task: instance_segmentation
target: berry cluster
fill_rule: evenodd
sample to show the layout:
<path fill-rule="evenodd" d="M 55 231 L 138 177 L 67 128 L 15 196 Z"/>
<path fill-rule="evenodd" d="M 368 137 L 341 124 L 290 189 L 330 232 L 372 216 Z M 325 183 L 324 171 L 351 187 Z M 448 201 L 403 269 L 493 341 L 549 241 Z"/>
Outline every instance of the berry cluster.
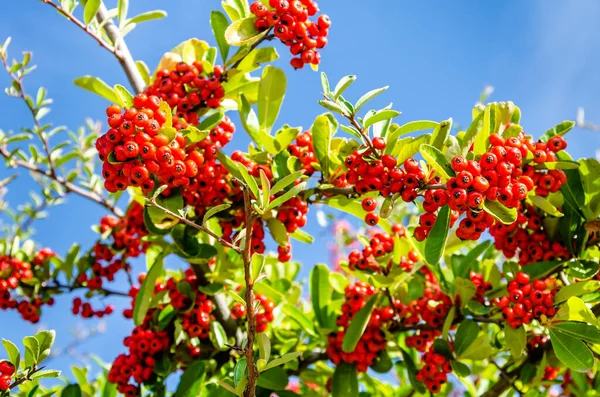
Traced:
<path fill-rule="evenodd" d="M 510 258 L 518 255 L 519 264 L 524 265 L 535 262 L 542 261 L 549 261 L 559 259 L 569 259 L 571 256 L 570 252 L 562 241 L 551 241 L 544 228 L 543 219 L 533 206 L 526 205 L 518 215 L 517 220 L 513 223 L 509 225 L 497 224 L 490 228 L 490 233 L 494 238 L 494 244 L 496 249 L 503 252 L 505 257 Z"/>
<path fill-rule="evenodd" d="M 292 255 L 291 252 L 291 246 L 289 242 L 289 235 L 295 232 L 296 230 L 305 226 L 307 222 L 308 205 L 307 202 L 297 197 L 293 197 L 286 202 L 282 206 L 278 208 L 277 219 L 283 223 L 286 229 L 288 235 L 287 239 L 288 239 L 286 246 L 278 246 L 278 260 L 281 262 L 286 262 L 290 260 Z"/>
<path fill-rule="evenodd" d="M 100 310 L 94 310 L 89 302 L 82 303 L 82 299 L 78 297 L 73 300 L 72 310 L 72 314 L 76 315 L 80 315 L 85 319 L 96 317 L 101 318 L 106 315 L 109 315 L 113 313 L 114 309 L 113 305 L 107 305 L 104 309 Z"/>
<path fill-rule="evenodd" d="M 329 335 L 328 340 L 327 354 L 330 360 L 337 366 L 341 361 L 356 365 L 357 371 L 365 373 L 370 365 L 374 364 L 379 352 L 385 349 L 386 345 L 385 335 L 382 330 L 382 327 L 393 319 L 394 315 L 393 307 L 375 308 L 372 313 L 369 322 L 354 351 L 350 353 L 343 352 L 342 345 L 346 330 L 355 314 L 366 304 L 367 298 L 376 292 L 375 288 L 363 282 L 357 282 L 346 287 L 345 294 L 345 302 L 342 306 L 342 314 L 337 318 L 336 323 L 339 327 L 344 327 L 341 331 Z"/>
<path fill-rule="evenodd" d="M 255 312 L 256 324 L 256 332 L 265 332 L 269 323 L 273 322 L 274 318 L 273 314 L 276 304 L 263 294 L 257 294 L 255 297 L 256 301 L 259 302 L 259 309 Z M 246 315 L 246 306 L 240 303 L 235 303 L 231 309 L 231 317 L 235 319 L 243 319 Z"/>
<path fill-rule="evenodd" d="M 484 279 L 482 275 L 471 271 L 470 274 L 470 279 L 476 287 L 476 292 L 472 299 L 473 300 L 484 304 L 485 298 L 485 293 L 492 289 L 492 284 Z"/>
<path fill-rule="evenodd" d="M 182 279 L 169 278 L 163 283 L 157 281 L 154 291 L 154 295 L 161 293 L 168 297 L 168 303 L 163 299 L 159 305 L 148 310 L 142 324 L 134 329 L 132 334 L 124 339 L 124 344 L 128 349 L 128 353 L 119 355 L 114 362 L 109 374 L 109 381 L 117 384 L 120 392 L 127 395 L 135 395 L 139 389 L 141 384 L 151 382 L 156 375 L 153 369 L 156 361 L 167 354 L 169 360 L 177 360 L 184 366 L 192 360 L 198 359 L 201 353 L 200 346 L 201 341 L 209 338 L 209 330 L 213 305 L 206 295 L 199 292 L 197 279 L 192 269 L 187 269 Z M 135 287 L 130 290 L 129 295 L 132 299 L 132 307 L 123 311 L 123 315 L 127 318 L 132 318 L 134 303 L 140 288 Z M 158 316 L 169 303 L 175 309 L 176 315 L 165 322 Z M 181 324 L 185 337 L 174 342 L 171 331 L 175 321 Z M 141 274 L 138 281 L 143 282 L 145 275 Z M 130 383 L 132 378 L 137 385 Z"/>
<path fill-rule="evenodd" d="M 418 351 L 423 353 L 430 349 L 434 342 L 437 337 L 441 336 L 441 331 L 437 330 L 419 330 L 413 335 L 407 336 L 405 340 L 407 347 L 413 348 Z"/>
<path fill-rule="evenodd" d="M 7 361 L 0 361 L 0 391 L 4 391 L 9 390 L 12 383 L 12 378 L 15 373 L 15 366 L 11 362 Z"/>
<path fill-rule="evenodd" d="M 296 57 L 291 60 L 291 65 L 296 69 L 300 69 L 306 64 L 319 65 L 321 57 L 317 50 L 325 47 L 328 41 L 327 37 L 331 23 L 328 15 L 320 15 L 315 23 L 308 18 L 315 16 L 319 10 L 317 3 L 311 0 L 269 0 L 269 7 L 258 0 L 250 6 L 250 10 L 257 18 L 254 25 L 257 31 L 262 32 L 273 29 L 275 37 L 290 48 L 290 53 Z"/>
<path fill-rule="evenodd" d="M 317 163 L 312 140 L 312 131 L 305 131 L 297 136 L 295 144 L 290 144 L 288 148 L 289 153 L 293 156 L 297 157 L 301 164 L 304 171 L 304 175 L 311 176 L 314 174 L 315 170 L 312 163 Z"/>
<path fill-rule="evenodd" d="M 379 273 L 389 273 L 394 263 L 394 259 L 391 257 L 387 263 L 380 264 L 377 258 L 381 258 L 394 251 L 394 237 L 386 232 L 373 233 L 369 241 L 369 245 L 360 250 L 356 249 L 350 252 L 348 259 L 348 263 L 350 270 L 359 270 L 363 271 L 368 270 Z M 406 271 L 410 271 L 415 263 L 419 260 L 417 252 L 413 250 L 408 253 L 408 258 L 401 257 L 400 263 L 396 264 Z M 404 236 L 405 230 L 401 224 L 396 224 L 393 230 L 397 236 Z"/>
<path fill-rule="evenodd" d="M 197 126 L 198 120 L 197 108 L 219 108 L 225 95 L 221 80 L 224 71 L 222 66 L 216 66 L 211 70 L 205 70 L 201 62 L 196 61 L 191 65 L 180 61 L 173 70 L 164 69 L 158 71 L 153 84 L 146 89 L 145 94 L 149 96 L 156 96 L 165 101 L 171 109 L 177 109 L 173 123 L 173 127 L 180 131 L 190 125 Z"/>
<path fill-rule="evenodd" d="M 422 357 L 424 365 L 418 372 L 416 376 L 417 380 L 424 383 L 428 390 L 432 393 L 436 393 L 440 391 L 442 387 L 447 381 L 447 374 L 452 373 L 451 363 L 443 356 L 434 352 L 432 346 Z"/>
<path fill-rule="evenodd" d="M 553 298 L 557 291 L 556 289 L 548 290 L 548 283 L 543 280 L 536 279 L 530 282 L 530 276 L 522 272 L 517 272 L 514 279 L 509 282 L 507 286 L 508 296 L 504 296 L 495 300 L 496 306 L 502 311 L 503 317 L 510 327 L 517 328 L 523 324 L 530 324 L 533 319 L 540 319 L 542 316 L 553 317 L 556 311 L 553 305 Z"/>
<path fill-rule="evenodd" d="M 41 267 L 47 260 L 55 255 L 50 249 L 45 248 L 34 254 L 33 259 L 33 265 L 29 262 L 20 260 L 20 259 L 6 255 L 0 255 L 0 310 L 16 309 L 24 320 L 35 324 L 39 322 L 41 311 L 43 305 L 53 306 L 54 302 L 54 298 L 47 295 L 40 296 L 36 295 L 34 289 L 26 286 L 26 282 L 32 280 L 37 276 L 35 273 L 37 267 Z M 22 287 L 23 291 L 28 297 L 28 299 L 19 300 L 12 297 L 11 292 L 17 289 L 18 287 Z M 48 277 L 44 272 L 44 277 Z"/>
<path fill-rule="evenodd" d="M 425 271 L 425 276 L 427 281 L 423 296 L 410 302 L 406 305 L 401 304 L 397 304 L 399 311 L 399 315 L 404 319 L 403 323 L 408 326 L 415 325 L 423 321 L 433 328 L 437 328 L 441 326 L 445 320 L 446 316 L 453 304 L 451 298 L 442 292 L 434 275 L 429 271 Z"/>

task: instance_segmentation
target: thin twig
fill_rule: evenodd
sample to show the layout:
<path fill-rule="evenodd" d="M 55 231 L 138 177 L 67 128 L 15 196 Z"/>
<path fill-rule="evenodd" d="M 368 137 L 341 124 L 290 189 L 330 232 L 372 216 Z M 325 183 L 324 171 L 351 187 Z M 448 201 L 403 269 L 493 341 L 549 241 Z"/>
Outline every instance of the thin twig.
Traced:
<path fill-rule="evenodd" d="M 107 296 L 112 296 L 129 297 L 128 293 L 112 290 L 104 288 L 90 289 L 86 286 L 80 285 L 75 285 L 71 286 L 62 284 L 54 279 L 53 283 L 49 285 L 44 285 L 41 289 L 50 290 L 55 289 L 64 290 L 70 292 L 81 289 L 88 289 L 91 291 L 97 291 Z"/>
<path fill-rule="evenodd" d="M 258 373 L 254 360 L 254 340 L 256 328 L 256 324 L 254 308 L 254 293 L 253 289 L 254 281 L 252 278 L 252 268 L 251 264 L 252 258 L 251 248 L 252 228 L 254 219 L 249 189 L 245 186 L 243 190 L 244 200 L 244 204 L 246 215 L 246 227 L 245 244 L 243 254 L 244 274 L 246 287 L 245 298 L 247 309 L 247 333 L 246 358 L 248 374 L 248 382 L 244 393 L 244 397 L 255 397 L 255 391 Z"/>
<path fill-rule="evenodd" d="M 148 203 L 164 212 L 166 214 L 182 222 L 191 227 L 201 231 L 216 239 L 220 244 L 233 250 L 239 253 L 243 253 L 240 248 L 225 240 L 207 228 L 192 221 L 182 216 L 177 214 L 170 210 L 162 206 L 156 202 L 156 198 L 152 197 L 147 199 Z"/>
<path fill-rule="evenodd" d="M 45 368 L 44 366 L 40 367 L 35 366 L 30 369 L 26 375 L 21 377 L 17 379 L 10 385 L 9 390 L 11 390 L 28 381 L 32 380 L 31 376 L 37 372 L 40 371 Z"/>

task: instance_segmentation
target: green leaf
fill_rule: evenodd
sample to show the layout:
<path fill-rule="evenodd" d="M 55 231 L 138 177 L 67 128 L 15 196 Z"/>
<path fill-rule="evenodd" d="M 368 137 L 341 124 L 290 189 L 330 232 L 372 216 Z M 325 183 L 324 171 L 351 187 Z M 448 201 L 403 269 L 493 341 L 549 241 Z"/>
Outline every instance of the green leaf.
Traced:
<path fill-rule="evenodd" d="M 139 60 L 135 62 L 138 71 L 142 77 L 142 78 L 146 84 L 146 85 L 150 85 L 151 81 L 150 74 L 150 72 L 147 65 L 143 62 L 143 61 Z"/>
<path fill-rule="evenodd" d="M 271 189 L 271 194 L 274 195 L 286 188 L 293 183 L 304 174 L 305 170 L 300 170 L 285 176 L 274 184 Z"/>
<path fill-rule="evenodd" d="M 489 145 L 489 138 L 492 132 L 492 119 L 495 113 L 495 104 L 491 104 L 487 105 L 483 113 L 483 125 L 481 129 L 475 138 L 474 145 L 473 153 L 477 156 L 486 152 Z"/>
<path fill-rule="evenodd" d="M 318 161 L 321 166 L 321 170 L 325 179 L 329 178 L 330 161 L 329 156 L 331 144 L 331 140 L 333 135 L 333 128 L 326 113 L 317 117 L 311 128 L 313 140 L 314 151 Z"/>
<path fill-rule="evenodd" d="M 394 130 L 389 136 L 387 140 L 388 144 L 383 152 L 386 154 L 391 154 L 396 146 L 396 142 L 400 136 L 413 132 L 437 128 L 439 125 L 439 123 L 432 121 L 422 121 L 415 121 L 407 123 Z"/>
<path fill-rule="evenodd" d="M 262 200 L 262 208 L 267 208 L 269 204 L 271 195 L 270 190 L 270 182 L 265 173 L 264 170 L 260 169 L 259 171 L 261 184 Z"/>
<path fill-rule="evenodd" d="M 118 7 L 117 5 L 118 13 L 118 19 L 121 25 L 123 25 L 127 17 L 128 8 L 129 4 L 129 0 L 118 0 Z"/>
<path fill-rule="evenodd" d="M 15 344 L 10 341 L 6 339 L 2 338 L 2 343 L 7 353 L 8 358 L 11 363 L 18 369 L 20 364 L 20 353 L 18 348 Z"/>
<path fill-rule="evenodd" d="M 520 270 L 527 274 L 533 279 L 541 278 L 551 273 L 564 263 L 561 261 L 548 261 L 544 262 L 536 262 L 522 267 Z"/>
<path fill-rule="evenodd" d="M 290 236 L 291 237 L 298 241 L 308 244 L 312 244 L 314 241 L 314 237 L 303 230 L 301 229 L 297 229 L 297 230 L 293 232 Z"/>
<path fill-rule="evenodd" d="M 226 333 L 222 325 L 217 321 L 210 321 L 210 331 L 209 336 L 211 341 L 216 348 L 222 351 L 228 350 L 227 343 L 228 342 Z"/>
<path fill-rule="evenodd" d="M 312 336 L 318 336 L 314 328 L 313 322 L 299 309 L 289 304 L 282 305 L 282 312 L 291 320 L 299 324 L 305 332 Z"/>
<path fill-rule="evenodd" d="M 160 248 L 151 247 L 149 250 L 158 251 L 153 255 L 147 255 L 147 266 L 149 270 L 144 280 L 136 297 L 133 312 L 133 317 L 135 325 L 139 325 L 143 323 L 145 317 L 150 305 L 151 298 L 154 292 L 156 279 L 162 274 L 165 252 L 159 252 Z"/>
<path fill-rule="evenodd" d="M 27 336 L 23 338 L 23 344 L 26 348 L 25 355 L 25 367 L 30 367 L 37 364 L 40 350 L 39 347 L 39 341 L 35 337 L 31 336 Z"/>
<path fill-rule="evenodd" d="M 256 18 L 254 17 L 250 17 L 237 20 L 227 27 L 224 34 L 225 39 L 228 44 L 234 46 L 239 46 L 252 43 L 261 38 L 266 32 L 261 33 L 257 31 L 254 25 Z"/>
<path fill-rule="evenodd" d="M 484 335 L 480 335 L 473 343 L 472 341 L 470 345 L 461 355 L 457 355 L 457 359 L 461 360 L 464 359 L 469 359 L 477 361 L 487 359 L 494 354 L 495 350 L 490 343 L 490 336 L 486 334 Z"/>
<path fill-rule="evenodd" d="M 453 324 L 454 319 L 456 315 L 456 306 L 453 305 L 450 309 L 447 315 L 443 325 L 442 331 L 442 335 L 443 339 L 447 340 L 449 331 Z"/>
<path fill-rule="evenodd" d="M 342 350 L 347 353 L 350 353 L 354 351 L 367 326 L 374 308 L 378 296 L 376 295 L 371 296 L 364 306 L 358 311 L 352 319 L 343 339 L 342 346 Z"/>
<path fill-rule="evenodd" d="M 402 163 L 407 159 L 416 155 L 419 151 L 421 145 L 429 142 L 432 134 L 424 134 L 414 138 L 408 137 L 402 140 L 397 142 L 395 150 L 391 154 L 397 157 L 398 164 Z"/>
<path fill-rule="evenodd" d="M 323 93 L 324 95 L 328 96 L 330 93 L 330 86 L 329 81 L 325 73 L 323 72 L 321 72 L 320 79 L 321 77 L 321 82 Z"/>
<path fill-rule="evenodd" d="M 100 96 L 115 104 L 120 102 L 119 99 L 111 87 L 107 85 L 104 81 L 96 77 L 87 75 L 75 79 L 74 84 L 84 89 Z"/>
<path fill-rule="evenodd" d="M 594 261 L 584 260 L 575 260 L 568 263 L 569 270 L 569 274 L 574 277 L 580 279 L 588 279 L 594 276 L 598 273 L 599 269 L 599 263 Z"/>
<path fill-rule="evenodd" d="M 264 268 L 265 262 L 265 257 L 264 255 L 256 253 L 252 255 L 251 262 L 251 275 L 253 280 L 257 280 L 259 276 L 262 272 Z"/>
<path fill-rule="evenodd" d="M 264 389 L 275 391 L 280 391 L 285 390 L 289 382 L 288 375 L 285 370 L 281 367 L 277 367 L 261 372 L 257 380 L 257 385 Z"/>
<path fill-rule="evenodd" d="M 447 180 L 456 175 L 451 165 L 442 152 L 435 147 L 431 145 L 427 144 L 422 144 L 420 147 L 420 151 L 423 157 L 428 164 L 432 166 L 435 171 L 443 178 Z"/>
<path fill-rule="evenodd" d="M 475 118 L 465 133 L 460 145 L 463 156 L 468 152 L 470 147 L 475 141 L 475 140 L 480 134 L 484 127 L 483 112 Z"/>
<path fill-rule="evenodd" d="M 455 287 L 458 294 L 460 298 L 461 307 L 465 307 L 469 302 L 476 292 L 477 288 L 471 280 L 459 277 L 456 277 L 454 281 Z"/>
<path fill-rule="evenodd" d="M 600 322 L 589 308 L 584 301 L 577 297 L 571 297 L 564 303 L 560 307 L 556 314 L 552 319 L 551 322 L 566 321 L 572 321 L 588 323 L 592 324 L 600 328 Z"/>
<path fill-rule="evenodd" d="M 325 328 L 329 325 L 327 321 L 328 315 L 328 306 L 331 300 L 331 292 L 332 288 L 330 280 L 330 272 L 327 266 L 322 264 L 318 264 L 310 271 L 310 290 L 311 300 L 316 320 L 321 328 Z"/>
<path fill-rule="evenodd" d="M 491 246 L 492 242 L 491 240 L 486 240 L 469 251 L 469 252 L 465 257 L 461 258 L 458 263 L 452 263 L 452 267 L 455 278 L 456 277 L 466 278 L 469 277 L 470 272 L 473 268 L 473 266 L 477 261 L 478 257 L 481 255 Z"/>
<path fill-rule="evenodd" d="M 286 227 L 282 222 L 275 218 L 269 218 L 267 221 L 267 225 L 271 235 L 275 241 L 279 244 L 279 246 L 283 247 L 287 246 L 288 241 L 288 237 Z"/>
<path fill-rule="evenodd" d="M 217 112 L 212 114 L 208 117 L 204 118 L 197 127 L 199 130 L 204 131 L 210 130 L 217 126 L 221 121 L 225 115 L 221 112 Z"/>
<path fill-rule="evenodd" d="M 434 130 L 431 138 L 430 145 L 439 150 L 442 150 L 452 127 L 452 118 L 441 122 Z"/>
<path fill-rule="evenodd" d="M 544 163 L 533 166 L 537 170 L 554 170 L 559 169 L 563 170 L 576 169 L 580 168 L 580 163 L 574 161 L 562 160 L 561 161 L 549 162 Z"/>
<path fill-rule="evenodd" d="M 90 23 L 94 18 L 101 4 L 101 0 L 87 0 L 87 3 L 85 4 L 84 11 L 84 23 L 87 25 L 91 24 Z"/>
<path fill-rule="evenodd" d="M 594 358 L 593 354 L 585 344 L 579 339 L 571 336 L 564 333 L 555 331 L 550 328 L 550 337 L 553 349 L 556 356 L 562 363 L 570 369 L 579 372 L 586 372 L 593 368 L 594 364 Z"/>
<path fill-rule="evenodd" d="M 60 396 L 63 397 L 82 397 L 82 393 L 81 388 L 78 384 L 69 384 L 62 389 Z"/>
<path fill-rule="evenodd" d="M 125 108 L 127 108 L 133 106 L 133 95 L 123 86 L 118 84 L 113 87 L 115 88 L 114 89 L 115 93 L 120 100 L 120 104 Z"/>
<path fill-rule="evenodd" d="M 193 361 L 181 376 L 178 386 L 173 396 L 174 397 L 193 397 L 198 395 L 201 387 L 203 385 L 206 374 L 206 369 L 203 361 Z"/>
<path fill-rule="evenodd" d="M 362 208 L 360 201 L 352 199 L 345 197 L 338 196 L 336 197 L 330 197 L 325 200 L 325 204 L 331 207 L 347 213 L 352 215 L 362 220 L 366 216 L 367 212 Z M 380 219 L 378 226 L 379 226 L 389 233 L 392 231 L 392 226 L 390 222 L 386 219 Z"/>
<path fill-rule="evenodd" d="M 372 90 L 368 92 L 359 98 L 354 107 L 355 108 L 354 112 L 356 113 L 368 102 L 384 92 L 390 87 L 386 86 L 384 87 Z"/>
<path fill-rule="evenodd" d="M 592 325 L 582 323 L 574 322 L 568 322 L 559 322 L 551 324 L 551 328 L 566 334 L 593 344 L 600 344 L 600 330 L 596 327 Z"/>
<path fill-rule="evenodd" d="M 507 347 L 510 351 L 513 358 L 518 359 L 523 353 L 525 349 L 527 342 L 527 337 L 525 328 L 521 326 L 517 328 L 513 328 L 507 325 L 504 329 L 505 335 L 505 342 Z"/>
<path fill-rule="evenodd" d="M 247 54 L 239 64 L 237 68 L 238 72 L 245 73 L 250 72 L 260 68 L 261 64 L 273 62 L 279 58 L 279 55 L 274 47 L 265 47 L 263 48 L 257 48 Z"/>
<path fill-rule="evenodd" d="M 203 218 L 202 224 L 205 225 L 208 220 L 218 213 L 228 209 L 232 206 L 228 203 L 224 203 L 213 207 L 208 210 L 205 214 Z"/>
<path fill-rule="evenodd" d="M 300 352 L 291 352 L 285 354 L 278 358 L 271 360 L 267 365 L 264 370 L 265 371 L 266 371 L 272 368 L 283 365 L 291 361 L 296 359 L 302 355 L 302 353 Z"/>
<path fill-rule="evenodd" d="M 239 173 L 242 177 L 246 185 L 250 190 L 256 199 L 259 199 L 260 197 L 258 184 L 257 183 L 253 176 L 249 175 L 249 173 L 245 165 L 241 163 L 237 164 L 239 172 Z"/>
<path fill-rule="evenodd" d="M 364 118 L 363 125 L 364 129 L 367 129 L 374 124 L 381 121 L 393 119 L 402 113 L 394 110 L 386 109 L 385 110 L 381 110 Z"/>
<path fill-rule="evenodd" d="M 244 94 L 240 94 L 240 104 L 239 108 L 240 120 L 245 130 L 254 142 L 261 148 L 263 144 L 260 136 L 260 129 L 257 115 L 251 107 L 249 102 Z"/>
<path fill-rule="evenodd" d="M 39 343 L 39 356 L 38 363 L 41 363 L 45 358 L 49 357 L 51 348 L 54 343 L 56 336 L 56 332 L 53 330 L 45 330 L 37 333 L 35 336 Z"/>
<path fill-rule="evenodd" d="M 484 200 L 484 210 L 491 215 L 497 220 L 505 224 L 510 224 L 515 222 L 517 218 L 517 212 L 516 208 L 508 208 L 502 204 L 498 201 Z"/>
<path fill-rule="evenodd" d="M 455 352 L 457 356 L 461 356 L 475 340 L 479 332 L 479 327 L 474 321 L 470 320 L 463 320 L 458 327 L 455 338 L 454 347 Z"/>
<path fill-rule="evenodd" d="M 145 22 L 152 20 L 156 20 L 164 18 L 168 15 L 164 10 L 153 10 L 151 11 L 143 12 L 127 20 L 126 24 L 137 24 Z"/>
<path fill-rule="evenodd" d="M 213 32 L 222 57 L 223 63 L 226 63 L 229 52 L 230 47 L 225 38 L 225 34 L 226 30 L 229 25 L 227 18 L 223 13 L 219 11 L 213 10 L 211 13 L 210 21 Z"/>
<path fill-rule="evenodd" d="M 359 397 L 359 385 L 355 366 L 344 362 L 343 362 L 336 366 L 333 376 L 332 383 L 332 397 Z"/>
<path fill-rule="evenodd" d="M 56 378 L 60 376 L 61 371 L 57 370 L 40 370 L 42 371 L 38 371 L 31 375 L 30 379 L 50 378 Z"/>
<path fill-rule="evenodd" d="M 178 224 L 173 229 L 171 233 L 173 240 L 178 251 L 179 256 L 189 260 L 190 262 L 197 263 L 205 262 L 217 255 L 218 252 L 214 246 L 210 244 L 201 244 L 197 236 L 191 233 L 191 227 L 184 224 Z"/>
<path fill-rule="evenodd" d="M 571 284 L 563 287 L 558 291 L 554 297 L 554 303 L 560 303 L 574 296 L 580 296 L 589 293 L 594 292 L 600 289 L 600 281 L 593 280 L 590 280 Z"/>
<path fill-rule="evenodd" d="M 541 142 L 546 142 L 554 136 L 560 135 L 564 135 L 568 132 L 577 124 L 573 121 L 563 121 L 549 130 L 545 132 L 543 136 L 539 138 Z"/>
<path fill-rule="evenodd" d="M 434 266 L 438 264 L 443 254 L 447 239 L 450 221 L 450 208 L 446 205 L 441 208 L 439 212 L 435 223 L 425 243 L 425 260 L 429 265 Z"/>
<path fill-rule="evenodd" d="M 555 206 L 550 203 L 550 201 L 542 197 L 538 196 L 537 196 L 530 197 L 531 200 L 534 205 L 545 212 L 549 215 L 556 217 L 562 217 L 563 215 Z"/>
<path fill-rule="evenodd" d="M 306 188 L 306 182 L 301 182 L 303 183 L 298 184 L 282 195 L 274 199 L 269 205 L 266 210 L 267 211 L 277 207 L 282 204 L 286 202 L 293 197 L 297 196 L 298 194 Z"/>
<path fill-rule="evenodd" d="M 259 354 L 260 358 L 264 360 L 268 363 L 269 359 L 270 359 L 271 349 L 271 344 L 268 336 L 264 333 L 258 333 L 257 336 L 257 341 L 259 348 Z"/>
<path fill-rule="evenodd" d="M 350 75 L 343 77 L 338 83 L 335 88 L 332 94 L 332 95 L 335 100 L 356 80 L 356 76 L 354 75 Z"/>
<path fill-rule="evenodd" d="M 468 366 L 464 364 L 454 360 L 451 360 L 451 366 L 454 373 L 460 377 L 464 378 L 469 376 L 470 374 L 471 376 L 471 371 Z"/>
<path fill-rule="evenodd" d="M 418 392 L 422 393 L 426 392 L 423 382 L 417 380 L 416 376 L 417 374 L 417 369 L 413 359 L 404 349 L 400 349 L 403 358 L 405 367 L 406 367 L 410 383 Z"/>
<path fill-rule="evenodd" d="M 286 87 L 286 77 L 283 71 L 269 64 L 263 71 L 259 85 L 258 98 L 258 119 L 261 132 L 268 134 L 270 133 L 279 113 L 285 95 Z"/>

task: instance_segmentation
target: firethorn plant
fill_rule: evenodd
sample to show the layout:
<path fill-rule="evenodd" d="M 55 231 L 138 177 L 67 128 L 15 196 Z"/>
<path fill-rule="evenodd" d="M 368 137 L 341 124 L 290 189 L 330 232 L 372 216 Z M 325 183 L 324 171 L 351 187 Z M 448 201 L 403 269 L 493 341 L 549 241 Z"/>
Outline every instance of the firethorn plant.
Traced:
<path fill-rule="evenodd" d="M 13 342 L 2 340 L 7 354 L 0 362 L 0 395 L 122 395 L 281 396 L 388 397 L 436 394 L 477 396 L 526 395 L 590 395 L 600 387 L 597 360 L 600 355 L 600 248 L 600 163 L 594 159 L 571 159 L 564 136 L 575 124 L 567 120 L 543 133 L 523 130 L 519 108 L 510 101 L 475 105 L 468 129 L 457 131 L 450 120 L 396 123 L 400 113 L 390 107 L 366 110 L 369 102 L 388 88 L 374 89 L 352 102 L 344 96 L 356 77 L 347 75 L 333 87 L 321 72 L 322 91 L 312 98 L 327 110 L 305 128 L 276 123 L 286 91 L 286 72 L 270 64 L 286 46 L 291 69 L 317 69 L 334 25 L 313 0 L 223 1 L 224 12 L 214 11 L 209 15 L 217 48 L 195 37 L 166 52 L 153 72 L 130 54 L 123 38 L 138 24 L 167 15 L 159 10 L 128 17 L 126 0 L 111 11 L 100 1 L 43 0 L 117 58 L 131 87 L 110 86 L 92 75 L 76 78 L 75 84 L 108 100 L 105 119 L 68 134 L 69 142 L 53 145 L 66 129 L 42 121 L 52 103 L 42 87 L 31 97 L 23 83 L 32 70 L 29 52 L 19 61 L 8 61 L 8 39 L 0 49 L 0 59 L 12 81 L 5 93 L 25 102 L 34 122 L 21 133 L 1 132 L 0 151 L 8 170 L 28 169 L 42 190 L 16 212 L 1 204 L 11 222 L 0 242 L 0 310 L 16 310 L 25 322 L 39 323 L 45 308 L 70 295 L 72 314 L 85 319 L 119 314 L 133 322 L 131 332 L 122 342 L 121 353 L 92 380 L 83 369 L 74 368 L 76 383 L 48 386 L 43 380 L 60 374 L 41 365 L 49 355 L 55 333 L 47 330 L 23 339 L 24 355 Z M 73 246 L 64 256 L 32 241 L 32 223 L 43 216 L 44 210 L 75 194 L 102 206 L 107 212 L 94 227 L 99 237 L 92 247 Z M 308 212 L 316 206 L 359 218 L 360 230 L 342 223 L 335 226 L 336 259 L 332 264 L 311 264 L 308 283 L 299 282 L 300 264 L 293 261 L 293 247 L 314 241 L 305 229 Z M 251 138 L 247 151 L 230 151 L 227 144 L 245 133 Z M 182 270 L 171 269 L 165 259 L 176 255 L 186 264 Z M 105 298 L 128 300 L 120 314 Z M 133 260 L 144 256 L 148 267 L 137 270 Z M 4 193 L 17 173 L 0 182 Z M 129 284 L 127 291 L 115 289 L 118 279 Z"/>

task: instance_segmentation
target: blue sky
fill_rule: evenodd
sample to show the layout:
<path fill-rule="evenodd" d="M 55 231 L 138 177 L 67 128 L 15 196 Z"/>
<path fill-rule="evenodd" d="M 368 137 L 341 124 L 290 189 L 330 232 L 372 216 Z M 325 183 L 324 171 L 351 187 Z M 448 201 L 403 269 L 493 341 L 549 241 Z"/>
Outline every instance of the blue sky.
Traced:
<path fill-rule="evenodd" d="M 600 76 L 596 71 L 600 60 L 600 27 L 597 23 L 600 4 L 594 0 L 564 1 L 441 2 L 330 0 L 321 2 L 321 9 L 333 19 L 329 45 L 323 52 L 322 70 L 334 81 L 347 74 L 356 74 L 359 78 L 347 95 L 351 100 L 374 88 L 390 84 L 388 93 L 374 101 L 373 105 L 383 107 L 390 102 L 403 113 L 399 122 L 422 119 L 441 120 L 452 117 L 464 127 L 470 120 L 471 108 L 485 84 L 495 86 L 492 100 L 513 100 L 521 109 L 524 129 L 535 137 L 564 119 L 573 119 L 579 106 L 585 107 L 588 121 L 600 121 Z M 127 84 L 124 75 L 111 55 L 48 6 L 33 0 L 7 1 L 0 15 L 0 40 L 12 35 L 11 51 L 14 57 L 22 50 L 30 50 L 39 69 L 26 81 L 26 87 L 34 93 L 39 85 L 45 86 L 54 100 L 52 112 L 46 120 L 75 129 L 88 117 L 103 120 L 106 102 L 71 84 L 73 78 L 88 74 L 100 77 L 110 84 Z M 152 69 L 164 52 L 190 37 L 197 37 L 214 43 L 208 22 L 210 10 L 220 8 L 216 0 L 180 0 L 173 2 L 147 0 L 131 1 L 130 14 L 167 6 L 168 19 L 139 26 L 126 40 L 136 59 L 143 59 Z M 96 238 L 90 228 L 103 214 L 102 208 L 70 196 L 69 204 L 52 209 L 50 218 L 37 224 L 37 241 L 63 254 L 75 240 L 89 246 Z M 314 117 L 323 111 L 316 103 L 320 95 L 319 75 L 308 70 L 293 73 L 287 65 L 289 58 L 284 48 L 279 47 L 283 60 L 278 65 L 289 71 L 287 95 L 279 122 L 309 127 Z M 108 333 L 79 346 L 79 352 L 95 352 L 108 362 L 123 348 L 116 344 L 132 327 L 117 315 L 107 320 Z M 69 333 L 80 321 L 66 315 L 71 300 L 65 297 L 56 307 L 46 311 L 42 321 L 46 327 L 58 329 L 58 345 L 66 346 L 73 338 Z M 28 114 L 22 103 L 2 95 L 0 99 L 0 130 L 15 130 L 29 123 Z M 574 157 L 593 156 L 600 143 L 600 133 L 576 129 L 570 135 L 569 150 Z M 0 337 L 17 340 L 36 328 L 22 323 L 14 313 L 0 312 Z M 306 269 L 329 258 L 321 240 L 312 250 L 296 245 L 295 250 Z M 11 185 L 8 198 L 14 205 L 24 199 L 29 189 L 36 188 L 25 178 Z M 63 356 L 50 365 L 66 370 L 74 359 Z M 248 144 L 244 132 L 239 132 L 233 145 L 239 149 Z M 8 78 L 0 72 L 0 86 L 7 86 Z M 6 177 L 7 171 L 1 167 L 0 177 Z M 310 227 L 308 231 L 319 232 L 318 228 Z M 96 322 L 83 323 L 93 327 Z"/>

